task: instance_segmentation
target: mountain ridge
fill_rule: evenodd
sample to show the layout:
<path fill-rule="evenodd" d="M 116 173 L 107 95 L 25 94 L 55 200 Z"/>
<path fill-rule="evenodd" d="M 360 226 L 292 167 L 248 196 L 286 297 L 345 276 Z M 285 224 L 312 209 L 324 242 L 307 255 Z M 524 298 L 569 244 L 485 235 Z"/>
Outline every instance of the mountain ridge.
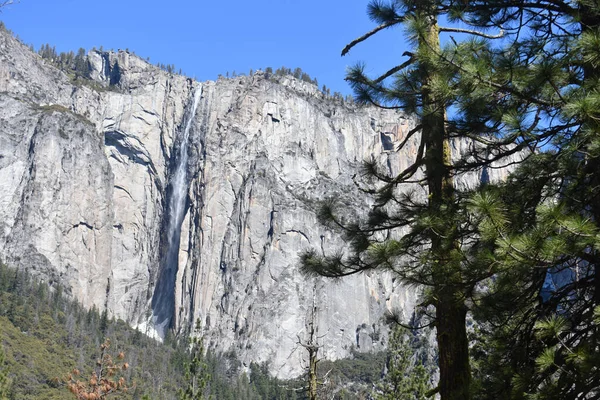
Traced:
<path fill-rule="evenodd" d="M 393 174 L 409 164 L 416 154 L 418 138 L 411 138 L 402 154 L 392 149 L 415 124 L 415 119 L 400 112 L 342 103 L 323 94 L 315 85 L 286 76 L 269 81 L 262 70 L 251 76 L 200 82 L 164 71 L 127 52 L 88 52 L 91 86 L 76 82 L 3 31 L 0 38 L 0 257 L 50 282 L 58 281 L 87 307 L 98 307 L 153 336 L 164 334 L 152 320 L 152 300 L 166 272 L 172 274 L 174 285 L 164 290 L 174 303 L 170 323 L 178 333 L 188 332 L 198 319 L 207 345 L 218 352 L 235 351 L 244 364 L 270 362 L 271 372 L 282 379 L 300 375 L 305 355 L 297 342 L 306 334 L 313 298 L 317 299 L 322 357 L 333 360 L 349 356 L 354 349 L 365 352 L 384 349 L 388 331 L 381 318 L 391 310 L 409 319 L 419 291 L 401 286 L 390 272 L 358 275 L 336 282 L 300 276 L 297 266 L 299 252 L 311 248 L 329 252 L 343 251 L 345 245 L 339 234 L 318 224 L 315 208 L 319 201 L 332 197 L 349 206 L 348 212 L 360 213 L 373 201 L 357 187 L 356 171 L 362 160 L 374 157 Z M 171 271 L 164 263 L 168 206 L 182 137 L 194 92 L 201 90 L 197 111 L 191 115 L 186 166 L 185 206 L 175 266 Z M 483 171 L 459 178 L 459 185 L 479 185 Z M 490 180 L 503 179 L 507 170 L 489 169 Z M 457 141 L 452 151 L 463 153 L 470 144 Z"/>

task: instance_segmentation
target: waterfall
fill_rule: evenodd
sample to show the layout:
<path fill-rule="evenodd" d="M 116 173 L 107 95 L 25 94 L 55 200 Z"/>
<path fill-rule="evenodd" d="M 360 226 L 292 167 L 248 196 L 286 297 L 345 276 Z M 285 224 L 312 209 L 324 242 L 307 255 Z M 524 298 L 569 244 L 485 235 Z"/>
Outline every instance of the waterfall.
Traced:
<path fill-rule="evenodd" d="M 185 212 L 185 202 L 189 187 L 187 173 L 189 137 L 189 133 L 197 108 L 202 92 L 200 87 L 195 92 L 191 112 L 188 114 L 184 129 L 179 152 L 177 159 L 178 160 L 176 169 L 171 181 L 172 193 L 168 204 L 169 210 L 168 233 L 168 246 L 169 252 L 174 251 L 177 255 L 179 248 L 179 242 L 181 230 L 181 226 Z"/>
<path fill-rule="evenodd" d="M 160 273 L 152 301 L 152 323 L 158 337 L 163 337 L 168 328 L 174 311 L 175 281 L 178 269 L 178 261 L 182 222 L 185 216 L 187 194 L 189 189 L 188 162 L 189 156 L 188 152 L 190 131 L 202 93 L 201 85 L 195 91 L 191 108 L 186 115 L 178 152 L 172 155 L 175 160 L 175 167 L 170 180 L 167 200 L 166 243 L 166 250 L 162 255 Z"/>

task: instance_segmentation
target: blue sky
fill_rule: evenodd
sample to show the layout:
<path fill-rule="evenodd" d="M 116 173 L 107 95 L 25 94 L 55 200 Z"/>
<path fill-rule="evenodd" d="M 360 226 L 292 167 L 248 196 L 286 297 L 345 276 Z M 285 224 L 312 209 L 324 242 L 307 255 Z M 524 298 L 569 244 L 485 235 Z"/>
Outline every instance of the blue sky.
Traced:
<path fill-rule="evenodd" d="M 79 48 L 129 49 L 154 63 L 173 64 L 188 75 L 202 80 L 215 79 L 218 75 L 233 71 L 246 73 L 251 69 L 285 66 L 291 68 L 299 67 L 333 90 L 350 95 L 350 90 L 343 79 L 346 67 L 365 60 L 369 71 L 375 73 L 384 71 L 403 60 L 401 55 L 407 48 L 402 30 L 394 29 L 379 34 L 355 48 L 348 56 L 340 57 L 341 50 L 349 42 L 376 26 L 366 17 L 367 0 L 306 0 L 302 1 L 280 0 L 229 1 L 181 0 L 162 1 L 114 0 L 93 1 L 85 0 L 22 0 L 17 4 L 6 7 L 0 15 L 0 19 L 27 44 L 33 44 L 36 49 L 46 43 L 56 46 L 58 51 L 75 51 Z"/>

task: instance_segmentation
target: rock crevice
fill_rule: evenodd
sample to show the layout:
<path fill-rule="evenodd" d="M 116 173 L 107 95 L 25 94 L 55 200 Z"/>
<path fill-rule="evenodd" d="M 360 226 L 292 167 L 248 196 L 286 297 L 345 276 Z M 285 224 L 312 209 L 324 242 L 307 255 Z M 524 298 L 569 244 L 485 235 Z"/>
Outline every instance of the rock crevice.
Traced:
<path fill-rule="evenodd" d="M 177 332 L 188 332 L 200 320 L 206 344 L 219 352 L 235 351 L 242 363 L 269 362 L 272 373 L 284 378 L 300 375 L 303 355 L 297 348 L 297 338 L 306 328 L 316 289 L 319 331 L 328 333 L 322 338 L 322 354 L 332 360 L 350 355 L 352 347 L 364 351 L 383 350 L 386 338 L 382 317 L 392 309 L 411 315 L 417 292 L 398 285 L 389 274 L 359 275 L 337 282 L 307 279 L 298 273 L 298 253 L 312 247 L 331 253 L 343 250 L 345 245 L 336 233 L 322 227 L 316 219 L 317 202 L 332 197 L 349 206 L 349 212 L 359 212 L 371 203 L 353 181 L 359 163 L 374 156 L 394 174 L 413 160 L 420 140 L 415 134 L 401 154 L 394 150 L 416 123 L 411 117 L 395 111 L 356 106 L 327 98 L 316 86 L 288 77 L 266 78 L 264 74 L 201 83 L 162 71 L 128 52 L 89 52 L 91 83 L 74 85 L 66 76 L 6 33 L 0 32 L 0 258 L 50 282 L 59 282 L 87 307 L 96 306 L 150 334 L 161 334 L 156 325 L 167 319 Z M 179 231 L 170 246 L 174 262 L 165 259 L 176 167 L 182 163 L 186 187 L 181 188 L 181 211 L 174 229 Z M 492 168 L 459 178 L 459 184 L 467 186 L 502 178 L 507 170 Z M 157 292 L 166 295 L 159 320 L 151 318 L 157 315 Z M 457 142 L 454 152 L 468 151 L 468 144 Z M 189 124 L 188 136 L 183 144 L 182 133 Z M 195 111 L 190 101 L 199 92 Z"/>

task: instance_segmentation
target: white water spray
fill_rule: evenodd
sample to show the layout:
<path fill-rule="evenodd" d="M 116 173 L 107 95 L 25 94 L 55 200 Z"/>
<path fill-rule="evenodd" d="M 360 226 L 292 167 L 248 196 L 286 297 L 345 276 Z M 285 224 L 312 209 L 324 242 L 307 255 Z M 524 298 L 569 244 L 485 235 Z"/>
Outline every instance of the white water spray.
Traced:
<path fill-rule="evenodd" d="M 170 181 L 171 190 L 168 202 L 167 241 L 167 248 L 161 259 L 162 264 L 159 280 L 156 286 L 152 304 L 153 313 L 152 318 L 152 324 L 156 332 L 156 336 L 163 337 L 170 322 L 174 308 L 174 298 L 175 280 L 177 275 L 179 250 L 182 223 L 185 215 L 187 194 L 189 189 L 188 168 L 188 152 L 190 131 L 202 93 L 202 88 L 198 87 L 195 91 L 191 109 L 187 115 L 180 142 L 179 151 L 175 156 L 176 166 Z"/>
<path fill-rule="evenodd" d="M 189 136 L 190 129 L 193 121 L 202 92 L 201 88 L 197 88 L 195 93 L 191 111 L 188 116 L 184 129 L 180 147 L 177 167 L 171 181 L 172 193 L 169 204 L 168 241 L 169 252 L 176 244 L 178 253 L 180 231 L 185 209 L 185 202 L 189 186 L 187 175 Z"/>

